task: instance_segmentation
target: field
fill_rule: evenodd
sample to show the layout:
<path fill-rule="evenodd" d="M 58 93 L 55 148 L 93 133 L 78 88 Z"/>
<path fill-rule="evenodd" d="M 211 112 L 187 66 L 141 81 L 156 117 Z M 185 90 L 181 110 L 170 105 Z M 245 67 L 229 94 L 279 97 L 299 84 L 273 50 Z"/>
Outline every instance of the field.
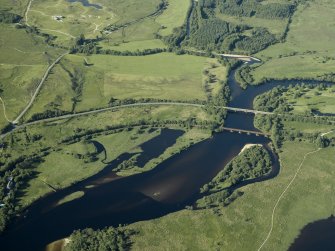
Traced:
<path fill-rule="evenodd" d="M 167 10 L 165 10 L 163 14 L 156 18 L 156 22 L 163 26 L 164 28 L 159 31 L 159 34 L 163 36 L 169 35 L 172 33 L 173 29 L 182 26 L 186 19 L 186 14 L 190 5 L 190 0 L 169 0 Z"/>
<path fill-rule="evenodd" d="M 24 107 L 27 103 L 38 82 L 42 77 L 50 61 L 52 61 L 63 52 L 59 49 L 55 49 L 44 44 L 42 39 L 38 36 L 29 34 L 23 29 L 17 29 L 13 26 L 0 24 L 0 32 L 2 35 L 0 39 L 0 90 L 1 88 L 0 95 L 6 106 L 6 113 L 9 120 L 13 120 Z M 4 127 L 4 117 L 0 115 L 0 128 Z M 1 114 L 2 114 L 2 108 L 1 106 Z"/>
<path fill-rule="evenodd" d="M 294 110 L 292 111 L 299 113 L 303 113 L 307 111 L 316 110 L 322 113 L 334 113 L 335 109 L 335 91 L 334 87 L 330 88 L 330 87 L 323 90 L 319 90 L 316 88 L 311 89 L 307 87 L 307 90 L 303 92 L 301 97 L 297 99 L 294 95 L 295 91 L 284 93 L 287 95 L 283 95 L 288 99 L 288 103 L 292 104 Z"/>
<path fill-rule="evenodd" d="M 105 167 L 105 164 L 101 163 L 103 156 L 99 156 L 99 160 L 87 163 L 84 159 L 80 159 L 74 156 L 77 154 L 85 155 L 96 151 L 91 143 L 80 142 L 67 146 L 63 146 L 60 150 L 53 152 L 44 159 L 46 160 L 34 170 L 36 173 L 36 177 L 29 182 L 27 188 L 23 190 L 23 194 L 20 203 L 23 206 L 29 205 L 30 203 L 49 192 L 53 191 L 46 183 L 57 189 L 59 189 L 66 187 L 77 181 L 84 179 L 93 175 Z M 105 138 L 109 141 L 108 147 L 113 150 L 113 155 L 110 159 L 114 159 L 123 153 L 129 151 L 134 147 L 144 142 L 153 137 L 157 136 L 157 131 L 150 133 L 144 133 L 139 135 L 134 131 L 130 132 L 123 132 L 114 134 Z M 132 139 L 135 133 L 137 137 L 136 140 Z M 119 145 L 121 141 L 123 145 Z M 58 161 L 62 159 L 61 163 Z"/>
<path fill-rule="evenodd" d="M 84 80 L 82 92 L 81 101 L 77 103 L 76 111 L 88 110 L 92 108 L 106 107 L 111 98 L 119 99 L 134 98 L 132 99 L 150 98 L 189 101 L 197 99 L 205 101 L 206 97 L 202 82 L 202 69 L 214 60 L 203 57 L 190 56 L 188 55 L 178 56 L 171 53 L 163 53 L 154 55 L 140 57 L 132 56 L 127 57 L 98 55 L 86 56 L 87 60 L 93 65 L 89 67 L 83 67 L 84 57 L 76 55 L 68 55 L 62 61 L 63 66 L 60 64 L 56 66 L 43 87 L 33 106 L 28 115 L 41 112 L 48 109 L 52 109 L 54 103 L 58 103 L 58 109 L 71 111 L 72 107 L 71 100 L 75 95 L 74 91 L 71 88 L 71 81 L 67 73 L 63 68 L 72 71 L 76 68 L 80 70 L 84 76 Z M 224 71 L 225 68 L 216 68 Z"/>
<path fill-rule="evenodd" d="M 101 35 L 100 32 L 107 26 L 113 24 L 121 24 L 136 20 L 155 12 L 156 8 L 160 2 L 160 0 L 149 1 L 147 0 L 139 2 L 133 1 L 128 1 L 126 2 L 118 0 L 108 1 L 104 0 L 92 3 L 98 6 L 84 6 L 78 2 L 71 3 L 66 1 L 57 1 L 50 0 L 46 1 L 33 1 L 30 9 L 28 13 L 28 18 L 27 22 L 29 25 L 33 25 L 45 32 L 58 36 L 58 43 L 68 44 L 73 38 L 83 34 L 90 38 L 94 38 Z M 61 16 L 61 20 L 55 20 L 53 16 Z"/>
<path fill-rule="evenodd" d="M 218 18 L 230 23 L 234 24 L 251 26 L 256 28 L 258 27 L 262 27 L 267 28 L 270 32 L 274 34 L 279 38 L 283 33 L 284 32 L 288 22 L 288 20 L 272 20 L 253 17 L 240 17 L 222 14 L 218 12 L 217 16 Z"/>
<path fill-rule="evenodd" d="M 211 209 L 199 210 L 183 210 L 155 220 L 136 223 L 129 226 L 130 229 L 138 230 L 139 234 L 133 237 L 133 250 L 164 250 L 168 249 L 185 250 L 257 250 L 266 236 L 270 228 L 270 220 L 273 206 L 281 193 L 292 178 L 305 154 L 316 149 L 313 145 L 290 142 L 284 144 L 283 151 L 280 155 L 282 162 L 282 168 L 278 177 L 268 181 L 247 186 L 242 188 L 244 195 L 227 207 L 218 209 L 220 216 Z M 334 192 L 334 188 L 331 184 L 335 173 L 332 167 L 334 162 L 334 148 L 328 148 L 320 151 L 308 157 L 303 166 L 297 178 L 284 197 L 278 207 L 275 214 L 274 228 L 270 238 L 262 250 L 286 250 L 304 225 L 315 220 L 325 218 L 334 213 L 334 200 L 329 200 Z"/>
<path fill-rule="evenodd" d="M 162 106 L 154 107 L 146 106 L 148 107 L 127 108 L 114 111 L 101 113 L 94 115 L 78 117 L 73 119 L 44 124 L 37 124 L 14 132 L 11 137 L 7 137 L 5 141 L 11 146 L 5 151 L 3 151 L 1 156 L 13 159 L 20 157 L 23 152 L 27 156 L 41 152 L 41 149 L 51 149 L 50 154 L 43 158 L 43 162 L 33 169 L 34 174 L 28 183 L 28 186 L 20 192 L 19 202 L 22 207 L 28 205 L 33 201 L 51 191 L 50 186 L 58 189 L 68 186 L 76 181 L 89 177 L 101 170 L 106 165 L 101 162 L 105 157 L 102 153 L 95 155 L 96 151 L 95 147 L 87 141 L 83 140 L 69 145 L 61 143 L 61 141 L 84 130 L 97 130 L 102 129 L 106 130 L 106 126 L 127 125 L 143 121 L 157 121 L 174 120 L 185 121 L 190 118 L 194 118 L 200 121 L 210 120 L 210 118 L 201 108 L 191 107 L 180 107 Z M 152 130 L 147 129 L 140 133 L 136 128 L 132 130 L 126 130 L 127 126 L 119 132 L 106 135 L 95 136 L 94 139 L 104 145 L 107 151 L 107 159 L 104 161 L 112 161 L 123 153 L 127 152 L 138 151 L 137 146 L 153 137 L 159 135 L 160 129 Z M 161 155 L 148 162 L 144 168 L 138 169 L 132 169 L 119 173 L 124 176 L 149 170 L 153 168 L 164 160 L 192 144 L 209 137 L 210 132 L 197 129 L 187 130 L 187 132 L 178 139 L 176 143 L 164 151 Z M 95 156 L 97 160 L 92 161 L 89 156 Z M 37 140 L 31 140 L 37 136 L 41 138 Z M 179 128 L 179 125 L 171 126 L 173 128 Z"/>
<path fill-rule="evenodd" d="M 116 43 L 112 40 L 111 41 L 105 40 L 99 43 L 104 49 L 109 49 L 119 51 L 132 51 L 130 52 L 137 51 L 137 50 L 142 51 L 146 49 L 159 48 L 166 48 L 166 46 L 161 40 L 157 39 L 153 39 L 149 40 L 144 40 L 134 41 L 130 42 Z"/>
<path fill-rule="evenodd" d="M 330 53 L 334 48 L 334 33 L 333 31 L 335 23 L 334 15 L 332 15 L 334 8 L 333 2 L 329 0 L 324 0 L 320 1 L 310 1 L 306 4 L 300 5 L 298 11 L 294 14 L 287 38 L 285 42 L 274 45 L 263 51 L 259 52 L 256 56 L 265 61 L 264 64 L 256 68 L 252 73 L 256 83 L 260 82 L 265 78 L 273 78 L 277 79 L 290 78 L 308 78 L 306 79 L 316 78 L 333 72 L 335 64 L 335 59 Z M 317 22 L 315 17 L 318 17 Z"/>

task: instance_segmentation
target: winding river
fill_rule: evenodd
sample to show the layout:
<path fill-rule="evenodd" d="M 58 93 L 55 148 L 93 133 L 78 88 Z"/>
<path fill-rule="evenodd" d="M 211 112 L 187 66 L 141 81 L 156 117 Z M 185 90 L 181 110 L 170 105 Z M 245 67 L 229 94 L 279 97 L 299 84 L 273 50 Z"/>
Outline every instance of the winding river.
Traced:
<path fill-rule="evenodd" d="M 114 174 L 113 169 L 124 160 L 132 156 L 128 153 L 121 155 L 118 159 L 106 164 L 105 168 L 97 174 L 87 179 L 62 190 L 51 194 L 37 201 L 25 212 L 24 217 L 17 219 L 0 239 L 2 250 L 30 250 L 35 251 L 44 250 L 47 244 L 70 235 L 76 229 L 90 227 L 94 229 L 152 219 L 180 210 L 193 203 L 199 196 L 200 187 L 212 180 L 219 171 L 234 157 L 238 154 L 245 144 L 251 143 L 264 145 L 268 148 L 269 139 L 261 136 L 225 132 L 216 134 L 211 138 L 201 142 L 174 156 L 165 161 L 152 170 L 144 173 L 122 178 Z M 232 100 L 230 105 L 234 107 L 251 108 L 254 97 L 276 86 L 279 82 L 273 82 L 257 87 L 250 87 L 244 91 L 239 87 L 234 78 L 235 71 L 232 71 L 229 77 L 229 84 L 232 91 Z M 173 144 L 182 133 L 178 130 L 164 129 L 160 136 L 149 141 L 142 145 L 144 152 L 139 158 L 143 166 L 151 158 L 158 155 L 167 147 Z M 253 125 L 253 114 L 229 113 L 225 125 L 229 127 L 256 130 Z M 270 151 L 274 165 L 271 173 L 263 177 L 243 182 L 239 187 L 249 183 L 258 182 L 275 177 L 279 171 L 279 167 L 276 155 Z M 82 197 L 60 205 L 56 204 L 63 198 L 77 191 L 85 192 Z M 98 142 L 94 142 L 100 152 L 104 151 L 103 146 Z M 292 84 L 287 81 L 284 85 Z"/>

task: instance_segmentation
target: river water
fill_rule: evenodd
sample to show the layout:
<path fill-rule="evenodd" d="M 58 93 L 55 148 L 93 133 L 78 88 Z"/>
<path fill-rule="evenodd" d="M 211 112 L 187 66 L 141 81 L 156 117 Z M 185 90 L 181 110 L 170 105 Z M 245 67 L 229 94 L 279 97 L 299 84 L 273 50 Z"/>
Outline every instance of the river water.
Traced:
<path fill-rule="evenodd" d="M 180 210 L 193 203 L 199 196 L 200 187 L 212 180 L 219 171 L 234 157 L 238 154 L 245 144 L 251 143 L 264 145 L 268 148 L 269 139 L 261 136 L 225 132 L 216 134 L 211 138 L 197 144 L 159 164 L 156 168 L 148 172 L 123 178 L 116 176 L 113 169 L 124 160 L 129 159 L 132 155 L 127 153 L 122 155 L 117 159 L 106 164 L 106 168 L 99 173 L 85 180 L 60 191 L 51 194 L 35 202 L 27 211 L 24 217 L 17 219 L 0 239 L 2 250 L 31 250 L 36 251 L 43 250 L 47 244 L 70 235 L 76 229 L 90 227 L 94 229 L 152 219 Z M 250 87 L 244 91 L 235 83 L 234 71 L 230 74 L 229 81 L 232 92 L 232 100 L 230 106 L 245 108 L 252 108 L 252 103 L 255 96 L 272 88 L 279 84 L 275 82 L 258 87 Z M 164 129 L 161 135 L 143 144 L 144 154 L 138 158 L 143 166 L 151 157 L 158 156 L 166 147 L 173 144 L 182 133 L 178 130 Z M 229 113 L 225 125 L 231 127 L 256 130 L 253 125 L 253 115 L 237 113 Z M 267 176 L 247 181 L 238 186 L 243 186 L 249 183 L 258 182 L 275 177 L 279 171 L 277 158 L 270 150 L 274 164 L 272 172 Z M 84 196 L 70 202 L 57 206 L 58 202 L 65 197 L 77 191 L 84 191 Z M 104 151 L 103 146 L 98 142 L 93 142 L 100 152 Z M 287 85 L 291 83 L 283 83 Z"/>
<path fill-rule="evenodd" d="M 331 251 L 335 250 L 335 217 L 332 216 L 327 219 L 321 220 L 311 223 L 307 225 L 302 229 L 300 234 L 294 242 L 289 249 L 289 251 L 316 251 L 314 250 L 323 251 Z"/>

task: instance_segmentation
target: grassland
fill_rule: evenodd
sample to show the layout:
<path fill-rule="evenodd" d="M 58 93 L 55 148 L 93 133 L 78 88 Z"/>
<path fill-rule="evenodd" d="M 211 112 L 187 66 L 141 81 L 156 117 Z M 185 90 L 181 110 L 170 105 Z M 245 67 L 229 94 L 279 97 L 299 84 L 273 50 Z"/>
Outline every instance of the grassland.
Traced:
<path fill-rule="evenodd" d="M 147 122 L 156 121 L 174 120 L 185 121 L 190 118 L 194 118 L 199 121 L 209 121 L 211 118 L 200 108 L 194 107 L 149 106 L 145 107 L 128 108 L 86 116 L 45 124 L 33 125 L 13 132 L 11 136 L 5 138 L 4 142 L 10 146 L 1 152 L 1 160 L 6 162 L 19 157 L 24 153 L 27 156 L 38 153 L 43 149 L 50 149 L 50 154 L 43 158 L 43 162 L 33 169 L 34 174 L 29 181 L 27 187 L 20 194 L 19 203 L 22 207 L 28 205 L 33 201 L 49 192 L 53 191 L 52 187 L 57 189 L 65 187 L 79 180 L 89 177 L 101 170 L 106 165 L 101 162 L 105 157 L 103 153 L 97 154 L 94 146 L 87 141 L 82 140 L 77 143 L 67 145 L 60 142 L 66 138 L 83 131 L 104 129 L 108 126 L 125 125 L 147 121 Z M 104 161 L 110 161 L 114 159 L 124 152 L 140 151 L 138 145 L 158 135 L 160 130 L 147 130 L 141 133 L 134 129 L 107 135 L 101 135 L 95 138 L 104 145 L 107 151 L 107 159 Z M 200 130 L 193 129 L 185 134 L 174 145 L 169 148 L 160 156 L 152 160 L 141 170 L 133 170 L 127 173 L 123 171 L 122 175 L 128 175 L 149 170 L 167 158 L 192 144 L 210 136 L 209 132 Z M 39 140 L 31 140 L 37 135 L 41 136 Z M 97 157 L 94 161 L 90 160 L 91 155 Z"/>
<path fill-rule="evenodd" d="M 147 0 L 139 2 L 135 1 L 126 1 L 128 2 L 117 0 L 110 1 L 102 0 L 95 3 L 103 8 L 97 8 L 93 6 L 84 6 L 79 2 L 70 3 L 66 1 L 49 1 L 33 1 L 30 9 L 28 13 L 28 24 L 37 27 L 43 31 L 56 35 L 58 38 L 57 42 L 63 44 L 69 44 L 70 40 L 82 34 L 86 35 L 86 37 L 93 38 L 101 35 L 100 32 L 107 26 L 113 24 L 121 24 L 136 20 L 155 12 L 160 0 L 149 1 Z M 53 16 L 63 16 L 62 20 L 58 21 L 53 19 Z"/>
<path fill-rule="evenodd" d="M 100 162 L 104 156 L 99 156 L 99 160 L 92 162 L 88 162 L 83 159 L 75 157 L 78 154 L 85 155 L 95 150 L 91 143 L 84 142 L 80 142 L 67 146 L 63 146 L 50 154 L 45 158 L 44 162 L 35 169 L 36 175 L 34 179 L 30 180 L 26 189 L 22 191 L 23 193 L 19 203 L 23 206 L 26 206 L 47 193 L 53 191 L 46 183 L 57 189 L 67 187 L 73 183 L 91 176 L 101 170 L 106 165 Z M 135 132 L 126 133 L 124 132 L 114 134 L 105 140 L 109 140 L 108 148 L 113 149 L 111 158 L 113 159 L 123 153 L 128 151 L 158 134 L 155 130 L 154 132 L 137 135 L 136 139 L 132 139 L 135 133 Z M 123 144 L 120 146 L 120 141 Z"/>
<path fill-rule="evenodd" d="M 225 208 L 219 208 L 219 215 L 210 209 L 192 211 L 188 210 L 183 210 L 152 221 L 141 222 L 130 225 L 129 228 L 140 231 L 133 238 L 133 250 L 164 250 L 168 249 L 185 250 L 257 250 L 270 228 L 270 219 L 273 207 L 280 194 L 292 178 L 305 153 L 316 149 L 313 145 L 294 142 L 288 142 L 284 144 L 283 151 L 280 155 L 282 162 L 282 168 L 279 176 L 274 179 L 265 182 L 253 184 L 242 188 L 244 195 Z M 309 157 L 304 164 L 297 178 L 279 205 L 275 215 L 275 223 L 272 235 L 263 250 L 286 250 L 304 225 L 315 220 L 325 218 L 334 213 L 334 200 L 329 200 L 334 192 L 334 188 L 331 184 L 334 174 L 333 166 L 335 153 L 334 148 L 326 148 Z"/>
<path fill-rule="evenodd" d="M 53 74 L 49 76 L 27 117 L 35 113 L 39 113 L 48 109 L 53 109 L 52 104 L 59 103 L 58 109 L 69 111 L 72 109 L 71 100 L 75 94 L 71 88 L 71 82 L 67 73 L 63 68 L 73 72 L 76 67 L 84 73 L 84 81 L 81 100 L 76 107 L 76 111 L 88 110 L 92 108 L 106 107 L 111 98 L 122 99 L 131 98 L 135 99 L 144 98 L 149 98 L 190 101 L 193 100 L 205 100 L 206 98 L 202 82 L 203 75 L 202 74 L 203 68 L 214 60 L 203 57 L 199 57 L 187 55 L 178 56 L 171 53 L 163 53 L 153 55 L 140 57 L 132 56 L 127 57 L 98 55 L 85 56 L 93 66 L 87 67 L 83 66 L 84 56 L 72 55 L 66 56 L 62 61 L 63 65 L 58 65 L 53 69 Z M 213 70 L 220 71 L 225 71 L 225 67 L 219 67 Z M 215 73 L 220 75 L 220 72 Z"/>
<path fill-rule="evenodd" d="M 334 50 L 334 35 L 333 28 L 335 24 L 333 2 L 329 0 L 324 0 L 320 1 L 309 1 L 308 3 L 300 5 L 293 17 L 287 37 L 285 42 L 271 46 L 267 49 L 255 55 L 265 61 L 264 64 L 254 70 L 252 74 L 256 83 L 261 81 L 265 78 L 274 78 L 278 79 L 289 78 L 316 78 L 333 72 L 335 61 L 330 52 Z"/>
<path fill-rule="evenodd" d="M 113 40 L 106 39 L 99 43 L 104 49 L 109 49 L 119 51 L 129 51 L 133 52 L 138 50 L 141 51 L 148 49 L 157 48 L 166 48 L 166 46 L 160 39 L 143 40 L 128 42 L 124 42 L 118 43 Z"/>
<path fill-rule="evenodd" d="M 300 113 L 309 112 L 312 110 L 317 110 L 322 113 L 335 113 L 335 87 L 330 87 L 323 90 L 318 90 L 318 88 L 305 88 L 303 92 L 297 91 L 303 96 L 297 99 L 294 94 L 298 92 L 293 90 L 286 92 L 284 96 L 293 107 L 293 112 Z"/>
<path fill-rule="evenodd" d="M 43 43 L 43 39 L 37 36 L 29 34 L 23 29 L 17 29 L 11 25 L 0 24 L 0 31 L 1 35 L 0 42 L 0 89 L 4 90 L 0 94 L 6 105 L 6 112 L 9 119 L 13 120 L 18 113 L 22 110 L 27 103 L 38 82 L 42 77 L 50 61 L 53 61 L 57 56 L 61 54 L 62 50 L 49 47 Z M 4 121 L 2 115 L 0 117 L 0 128 L 4 127 Z"/>
<path fill-rule="evenodd" d="M 169 0 L 168 2 L 168 6 L 164 13 L 157 18 L 156 17 L 156 22 L 163 26 L 164 28 L 159 31 L 159 34 L 163 36 L 170 35 L 172 32 L 174 28 L 182 26 L 186 19 L 186 14 L 190 5 L 191 1 L 189 0 Z"/>
<path fill-rule="evenodd" d="M 24 16 L 24 12 L 26 8 L 27 4 L 27 1 L 25 0 L 19 0 L 14 3 L 16 4 L 13 4 L 13 1 L 9 0 L 1 0 L 0 3 L 0 9 L 3 10 L 11 10 L 11 12 L 19 15 Z"/>

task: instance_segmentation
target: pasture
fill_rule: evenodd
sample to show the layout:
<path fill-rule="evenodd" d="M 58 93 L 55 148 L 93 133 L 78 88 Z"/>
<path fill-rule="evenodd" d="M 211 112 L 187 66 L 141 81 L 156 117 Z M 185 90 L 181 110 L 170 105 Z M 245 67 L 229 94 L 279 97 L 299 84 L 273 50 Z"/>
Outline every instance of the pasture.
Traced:
<path fill-rule="evenodd" d="M 0 24 L 0 32 L 2 35 L 0 39 L 0 88 L 2 91 L 0 95 L 4 101 L 6 106 L 6 113 L 9 120 L 13 120 L 28 102 L 38 82 L 42 77 L 48 65 L 52 61 L 63 52 L 63 50 L 50 47 L 43 43 L 43 39 L 41 37 L 27 33 L 24 29 L 18 29 L 11 25 Z M 4 126 L 2 116 L 1 115 L 0 123 L 0 128 Z M 2 115 L 2 106 L 1 108 L 1 113 Z"/>
<path fill-rule="evenodd" d="M 84 80 L 80 100 L 75 107 L 75 111 L 80 111 L 109 106 L 108 103 L 112 97 L 116 99 L 124 99 L 131 98 L 136 99 L 145 98 L 166 99 L 174 101 L 180 101 L 205 100 L 206 97 L 202 82 L 202 70 L 212 59 L 187 55 L 178 56 L 171 53 L 163 53 L 147 56 L 115 56 L 99 55 L 85 56 L 92 65 L 88 67 L 83 64 L 84 60 L 84 56 L 76 55 L 69 55 L 64 58 L 61 63 L 57 65 L 45 83 L 32 108 L 28 113 L 27 118 L 31 117 L 34 113 L 40 113 L 46 110 L 58 109 L 66 111 L 71 111 L 72 107 L 72 98 L 76 95 L 72 88 L 72 84 L 67 72 L 64 69 L 73 73 L 74 69 L 78 69 L 82 72 Z M 214 69 L 225 71 L 224 67 Z"/>
<path fill-rule="evenodd" d="M 264 64 L 254 69 L 252 73 L 256 83 L 260 82 L 265 78 L 273 78 L 277 79 L 290 78 L 305 78 L 309 79 L 321 77 L 326 74 L 333 73 L 335 65 L 335 59 L 331 53 L 335 48 L 333 42 L 335 38 L 334 31 L 335 19 L 333 14 L 335 10 L 333 1 L 329 0 L 316 1 L 318 2 L 310 1 L 305 4 L 301 4 L 292 19 L 287 38 L 285 42 L 273 45 L 255 55 L 263 60 Z"/>
<path fill-rule="evenodd" d="M 257 250 L 265 238 L 270 228 L 270 222 L 272 209 L 279 196 L 292 178 L 305 154 L 316 149 L 313 145 L 307 143 L 302 144 L 297 142 L 286 142 L 280 154 L 282 165 L 279 176 L 268 181 L 249 185 L 240 189 L 245 194 L 228 206 L 211 209 L 195 210 L 183 210 L 154 220 L 135 223 L 126 227 L 140 232 L 133 236 L 133 250 L 163 250 L 172 248 L 178 250 Z M 310 156 L 303 165 L 296 180 L 284 196 L 276 211 L 273 231 L 263 250 L 286 250 L 304 225 L 315 220 L 325 218 L 334 213 L 334 200 L 329 200 L 334 192 L 334 188 L 331 184 L 335 174 L 333 167 L 335 153 L 334 148 L 326 148 Z"/>
<path fill-rule="evenodd" d="M 70 41 L 82 34 L 89 38 L 94 38 L 101 35 L 101 31 L 106 27 L 114 24 L 118 25 L 134 21 L 151 14 L 156 11 L 157 8 L 161 1 L 157 0 L 152 1 L 146 0 L 140 2 L 136 1 L 129 1 L 111 0 L 113 1 L 102 0 L 97 2 L 93 1 L 96 6 L 84 6 L 81 2 L 56 1 L 50 0 L 44 1 L 36 0 L 32 2 L 31 7 L 27 15 L 28 19 L 26 24 L 35 26 L 45 32 L 58 36 L 57 42 L 61 44 L 68 45 Z"/>

